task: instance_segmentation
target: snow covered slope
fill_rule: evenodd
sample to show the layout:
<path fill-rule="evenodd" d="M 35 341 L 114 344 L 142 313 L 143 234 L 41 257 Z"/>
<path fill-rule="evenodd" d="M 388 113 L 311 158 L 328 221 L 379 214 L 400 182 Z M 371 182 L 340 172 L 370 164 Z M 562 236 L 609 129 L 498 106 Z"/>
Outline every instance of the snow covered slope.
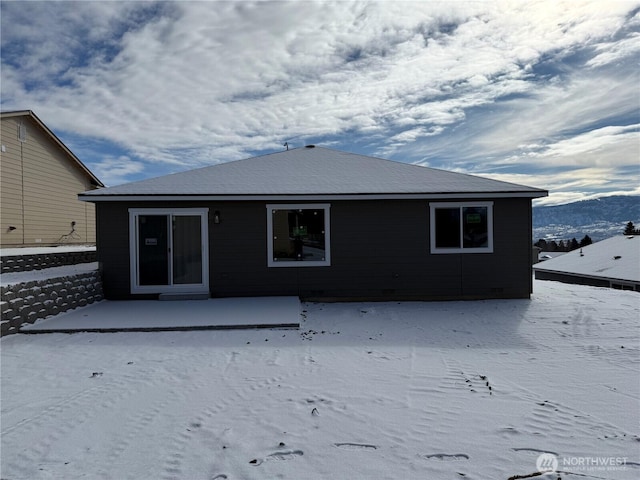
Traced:
<path fill-rule="evenodd" d="M 627 222 L 631 221 L 636 224 L 640 223 L 640 196 L 624 196 L 620 195 L 551 206 L 534 206 L 533 211 L 533 233 L 534 241 L 541 238 L 548 239 L 567 239 L 576 238 L 579 242 L 586 234 L 595 242 L 612 236 L 622 234 Z"/>

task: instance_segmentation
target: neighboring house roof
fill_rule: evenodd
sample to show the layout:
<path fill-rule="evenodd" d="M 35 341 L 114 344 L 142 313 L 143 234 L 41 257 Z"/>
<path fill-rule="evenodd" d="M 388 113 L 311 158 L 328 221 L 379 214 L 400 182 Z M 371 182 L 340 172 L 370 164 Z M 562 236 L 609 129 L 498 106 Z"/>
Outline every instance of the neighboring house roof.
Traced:
<path fill-rule="evenodd" d="M 90 179 L 91 182 L 97 187 L 104 187 L 104 185 L 82 162 L 35 114 L 32 110 L 22 110 L 20 111 L 12 111 L 0 112 L 0 118 L 5 118 L 27 116 L 31 118 L 51 139 L 56 144 L 68 155 L 77 168 L 84 172 Z"/>
<path fill-rule="evenodd" d="M 155 199 L 173 198 L 182 196 L 210 198 L 231 197 L 238 199 L 245 197 L 254 198 L 276 198 L 280 196 L 318 197 L 379 198 L 418 196 L 462 196 L 477 197 L 481 195 L 540 197 L 548 195 L 545 190 L 469 175 L 376 158 L 319 147 L 308 146 L 271 154 L 214 165 L 189 171 L 84 193 L 80 195 L 81 199 L 89 201 L 122 200 L 124 196 L 132 199 L 151 197 Z"/>
<path fill-rule="evenodd" d="M 563 255 L 533 266 L 535 271 L 563 274 L 579 277 L 597 278 L 635 282 L 640 282 L 640 236 L 631 236 L 619 235 L 610 238 L 567 253 Z"/>

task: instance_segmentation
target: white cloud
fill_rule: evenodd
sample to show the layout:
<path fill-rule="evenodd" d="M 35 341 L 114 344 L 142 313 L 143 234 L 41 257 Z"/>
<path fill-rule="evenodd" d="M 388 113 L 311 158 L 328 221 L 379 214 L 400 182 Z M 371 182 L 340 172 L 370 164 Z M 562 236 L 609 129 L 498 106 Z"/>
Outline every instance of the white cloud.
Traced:
<path fill-rule="evenodd" d="M 560 163 L 617 166 L 628 165 L 638 165 L 640 158 L 640 125 L 630 125 L 628 126 L 609 126 L 579 134 L 567 139 L 563 139 L 547 147 L 539 156 L 548 159 L 556 165 Z"/>
<path fill-rule="evenodd" d="M 159 163 L 165 168 L 182 168 L 242 157 L 261 150 L 277 150 L 289 138 L 294 146 L 319 139 L 349 150 L 357 137 L 369 146 L 369 152 L 474 171 L 489 171 L 510 166 L 528 170 L 537 163 L 595 168 L 607 164 L 628 166 L 638 134 L 626 125 L 637 122 L 637 39 L 630 30 L 637 27 L 638 18 L 627 18 L 640 2 L 584 2 L 191 2 L 157 3 L 148 2 L 2 3 L 2 108 L 31 108 L 54 130 L 107 140 L 126 150 L 134 166 L 117 174 L 116 182 Z M 98 159 L 90 166 L 97 171 L 113 159 Z"/>
<path fill-rule="evenodd" d="M 549 168 L 527 173 L 502 173 L 480 174 L 489 178 L 502 181 L 532 186 L 549 190 L 549 196 L 535 200 L 535 205 L 548 205 L 561 204 L 581 200 L 585 200 L 610 195 L 640 195 L 640 188 L 637 181 L 637 173 L 631 175 L 617 171 L 615 167 L 587 167 L 564 170 Z"/>
<path fill-rule="evenodd" d="M 640 34 L 634 33 L 627 38 L 614 42 L 606 42 L 596 46 L 596 49 L 599 53 L 587 62 L 587 65 L 591 67 L 600 67 L 615 63 L 619 61 L 625 61 L 625 59 L 631 57 L 640 53 Z"/>
<path fill-rule="evenodd" d="M 142 172 L 144 170 L 144 166 L 142 162 L 136 161 L 126 156 L 114 157 L 105 157 L 101 162 L 92 164 L 92 170 L 103 183 L 107 186 L 114 186 L 125 182 L 128 176 Z"/>

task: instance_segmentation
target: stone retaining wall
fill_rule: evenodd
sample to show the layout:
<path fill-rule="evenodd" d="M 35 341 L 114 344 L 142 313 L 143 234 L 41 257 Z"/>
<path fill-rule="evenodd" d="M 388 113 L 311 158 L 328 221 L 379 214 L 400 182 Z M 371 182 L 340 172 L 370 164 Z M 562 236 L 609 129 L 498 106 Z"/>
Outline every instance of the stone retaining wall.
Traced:
<path fill-rule="evenodd" d="M 79 251 L 39 254 L 8 256 L 0 257 L 0 270 L 1 274 L 34 270 L 39 270 L 47 268 L 84 263 L 89 263 L 97 261 L 97 254 L 95 250 Z"/>
<path fill-rule="evenodd" d="M 33 281 L 0 287 L 1 301 L 1 311 L 0 336 L 17 333 L 23 323 L 33 323 L 37 320 L 72 309 L 90 304 L 103 299 L 102 284 L 98 270 L 88 273 L 48 279 L 39 281 Z"/>

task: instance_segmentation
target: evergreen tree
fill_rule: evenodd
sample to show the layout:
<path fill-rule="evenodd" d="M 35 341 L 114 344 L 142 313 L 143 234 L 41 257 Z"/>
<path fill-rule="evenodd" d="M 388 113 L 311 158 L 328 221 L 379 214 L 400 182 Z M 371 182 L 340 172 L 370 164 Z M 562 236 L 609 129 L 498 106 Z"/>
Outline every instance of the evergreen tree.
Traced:
<path fill-rule="evenodd" d="M 579 248 L 579 244 L 576 238 L 572 238 L 572 239 L 569 245 L 569 251 L 572 251 L 578 248 Z"/>
<path fill-rule="evenodd" d="M 635 228 L 635 227 L 632 221 L 629 221 L 626 225 L 624 232 L 624 235 L 633 235 L 640 234 L 640 229 Z"/>
<path fill-rule="evenodd" d="M 548 246 L 546 240 L 542 239 L 539 239 L 534 245 L 538 247 L 543 251 L 549 251 L 547 250 Z"/>
<path fill-rule="evenodd" d="M 580 241 L 579 246 L 582 247 L 589 245 L 593 243 L 591 238 L 587 235 L 585 235 L 585 237 Z"/>

